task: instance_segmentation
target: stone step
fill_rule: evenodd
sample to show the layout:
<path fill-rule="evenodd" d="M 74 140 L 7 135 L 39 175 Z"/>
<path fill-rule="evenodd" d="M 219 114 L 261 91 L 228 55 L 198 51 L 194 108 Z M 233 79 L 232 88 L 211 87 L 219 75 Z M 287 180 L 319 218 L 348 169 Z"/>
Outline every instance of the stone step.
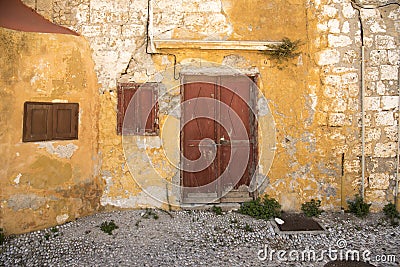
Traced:
<path fill-rule="evenodd" d="M 221 207 L 222 211 L 228 211 L 237 210 L 240 208 L 240 204 L 238 203 L 217 203 L 213 204 L 186 204 L 182 205 L 182 209 L 187 210 L 211 210 L 213 206 Z"/>

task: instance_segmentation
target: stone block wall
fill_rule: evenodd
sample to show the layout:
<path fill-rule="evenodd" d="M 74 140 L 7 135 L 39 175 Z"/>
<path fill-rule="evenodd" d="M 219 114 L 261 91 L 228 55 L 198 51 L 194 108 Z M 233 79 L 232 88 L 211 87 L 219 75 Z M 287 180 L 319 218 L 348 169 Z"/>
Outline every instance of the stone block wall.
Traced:
<path fill-rule="evenodd" d="M 361 184 L 361 100 L 361 46 L 365 46 L 365 67 L 364 72 L 365 94 L 364 106 L 365 112 L 365 155 L 366 159 L 365 178 L 365 198 L 374 204 L 375 209 L 380 208 L 389 201 L 393 202 L 396 174 L 398 145 L 399 69 L 399 6 L 395 4 L 387 5 L 385 1 L 361 2 L 359 6 L 353 4 L 349 1 L 328 1 L 315 6 L 318 16 L 318 23 L 317 27 L 319 35 L 314 43 L 315 47 L 321 51 L 316 54 L 316 60 L 321 76 L 321 89 L 327 102 L 318 106 L 323 117 L 321 125 L 325 125 L 331 132 L 326 138 L 336 140 L 335 144 L 332 148 L 332 154 L 338 157 L 343 156 L 343 180 L 345 195 L 350 196 L 360 192 Z M 362 7 L 368 3 L 367 9 Z"/>

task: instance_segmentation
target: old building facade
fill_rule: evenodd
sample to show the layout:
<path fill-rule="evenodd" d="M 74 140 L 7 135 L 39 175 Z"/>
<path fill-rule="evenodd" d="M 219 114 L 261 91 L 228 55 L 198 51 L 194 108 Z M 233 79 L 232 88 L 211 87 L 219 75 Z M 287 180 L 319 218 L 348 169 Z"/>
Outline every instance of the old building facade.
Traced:
<path fill-rule="evenodd" d="M 265 194 L 275 197 L 286 210 L 299 210 L 301 204 L 313 198 L 322 200 L 323 209 L 335 211 L 346 207 L 346 201 L 356 194 L 363 194 L 374 210 L 379 210 L 389 202 L 398 201 L 399 61 L 400 6 L 397 1 L 303 0 L 265 1 L 251 0 L 177 0 L 173 1 L 143 0 L 79 0 L 69 1 L 47 0 L 23 0 L 25 4 L 52 22 L 77 32 L 81 36 L 26 32 L 0 28 L 0 45 L 6 56 L 1 58 L 2 127 L 1 144 L 1 188 L 1 226 L 9 233 L 20 233 L 64 222 L 102 209 L 153 207 L 168 209 L 219 199 L 227 184 L 235 185 L 239 180 L 249 197 Z M 79 103 L 79 134 L 77 139 L 23 142 L 24 102 L 53 103 Z M 207 176 L 222 176 L 221 166 L 239 164 L 243 155 L 251 155 L 244 160 L 251 170 L 243 183 L 240 176 L 234 183 L 221 179 L 215 190 L 186 193 L 182 186 L 193 178 L 185 178 L 184 156 L 190 158 L 192 145 L 201 152 L 214 154 L 217 164 L 206 172 Z M 133 108 L 120 102 L 125 90 L 140 90 L 151 86 L 151 97 L 157 105 L 151 126 L 140 134 L 124 134 L 123 117 Z M 232 132 L 239 127 L 224 121 L 224 113 L 228 117 L 244 109 L 251 110 L 244 127 L 251 144 L 246 151 L 230 149 L 224 152 L 224 143 L 227 139 L 234 148 Z M 213 139 L 202 131 L 210 125 L 200 119 L 213 113 L 221 119 L 210 131 L 215 138 L 205 151 L 199 150 L 203 143 L 189 143 L 193 140 Z M 296 57 L 276 58 L 275 52 L 285 38 L 297 44 Z M 199 109 L 191 106 L 205 91 L 207 95 L 202 113 L 190 112 Z M 222 88 L 237 88 L 234 95 Z M 147 100 L 138 99 L 135 106 L 141 106 Z M 217 101 L 218 108 L 207 114 Z M 198 126 L 189 126 L 192 119 Z"/>

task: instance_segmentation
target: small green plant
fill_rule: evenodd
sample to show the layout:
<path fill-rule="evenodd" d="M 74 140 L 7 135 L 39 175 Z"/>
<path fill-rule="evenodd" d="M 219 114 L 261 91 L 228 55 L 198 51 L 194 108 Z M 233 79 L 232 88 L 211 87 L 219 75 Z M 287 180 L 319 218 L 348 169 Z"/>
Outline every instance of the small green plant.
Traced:
<path fill-rule="evenodd" d="M 51 235 L 50 233 L 45 233 L 44 237 L 46 240 L 50 240 L 48 239 L 52 236 Z"/>
<path fill-rule="evenodd" d="M 300 45 L 301 45 L 301 41 L 299 40 L 291 41 L 289 38 L 285 37 L 281 40 L 280 44 L 270 46 L 273 50 L 269 51 L 269 53 L 273 59 L 275 59 L 280 63 L 296 57 L 300 55 L 301 53 L 297 51 Z"/>
<path fill-rule="evenodd" d="M 399 224 L 398 219 L 400 219 L 400 215 L 397 209 L 396 208 L 395 204 L 391 203 L 388 203 L 388 204 L 384 206 L 383 211 L 386 217 L 389 219 L 392 226 L 396 226 Z"/>
<path fill-rule="evenodd" d="M 243 229 L 248 232 L 254 232 L 254 230 L 250 225 L 246 223 L 245 227 Z"/>
<path fill-rule="evenodd" d="M 303 203 L 301 206 L 301 209 L 307 217 L 314 217 L 314 216 L 318 217 L 323 211 L 324 210 L 319 209 L 321 205 L 321 201 L 319 200 L 317 200 L 311 199 L 311 201 Z"/>
<path fill-rule="evenodd" d="M 215 204 L 212 208 L 212 212 L 213 212 L 217 215 L 222 215 L 222 208 L 218 206 L 215 206 Z"/>
<path fill-rule="evenodd" d="M 136 221 L 135 225 L 138 229 L 141 221 L 141 220 L 140 219 Z"/>
<path fill-rule="evenodd" d="M 365 203 L 363 199 L 360 195 L 356 195 L 354 200 L 349 200 L 347 201 L 348 205 L 348 210 L 351 214 L 352 213 L 358 217 L 364 217 L 369 214 L 369 211 L 371 204 Z"/>
<path fill-rule="evenodd" d="M 51 227 L 48 232 L 46 229 L 46 232 L 44 234 L 44 238 L 47 240 L 51 239 L 49 238 L 54 238 L 60 236 L 58 235 L 63 235 L 63 233 L 60 233 L 58 228 L 54 227 Z"/>
<path fill-rule="evenodd" d="M 104 232 L 110 235 L 112 235 L 112 231 L 119 228 L 112 219 L 110 222 L 106 221 L 104 222 L 100 225 L 100 229 Z"/>
<path fill-rule="evenodd" d="M 242 204 L 238 212 L 259 219 L 263 219 L 268 220 L 272 218 L 273 217 L 279 217 L 281 213 L 280 208 L 282 207 L 281 206 L 276 199 L 272 198 L 271 198 L 267 195 L 265 195 L 263 199 L 259 198 L 256 199 Z"/>
<path fill-rule="evenodd" d="M 146 208 L 146 209 L 145 213 L 141 216 L 146 219 L 147 219 L 151 217 L 154 217 L 152 218 L 156 220 L 160 217 L 159 216 L 156 212 L 149 208 Z"/>
<path fill-rule="evenodd" d="M 4 243 L 5 239 L 5 235 L 3 231 L 3 228 L 0 228 L 0 245 Z"/>

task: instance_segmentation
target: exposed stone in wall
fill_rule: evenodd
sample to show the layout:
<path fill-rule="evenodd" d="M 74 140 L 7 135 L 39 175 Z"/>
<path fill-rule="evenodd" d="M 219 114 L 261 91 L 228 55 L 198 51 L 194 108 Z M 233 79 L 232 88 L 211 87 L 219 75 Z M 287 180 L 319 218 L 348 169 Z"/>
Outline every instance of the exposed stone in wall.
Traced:
<path fill-rule="evenodd" d="M 323 50 L 316 58 L 317 64 L 321 66 L 322 76 L 322 89 L 331 104 L 330 108 L 321 107 L 328 115 L 328 127 L 338 127 L 345 138 L 333 147 L 333 153 L 344 153 L 344 166 L 354 166 L 345 168 L 344 178 L 346 186 L 352 181 L 354 188 L 346 187 L 348 197 L 359 192 L 361 186 L 360 182 L 361 170 L 360 160 L 361 156 L 361 116 L 360 112 L 361 98 L 361 41 L 365 44 L 365 79 L 366 89 L 365 106 L 366 114 L 365 118 L 366 132 L 365 136 L 367 161 L 375 162 L 372 168 L 370 163 L 366 169 L 366 193 L 367 201 L 373 201 L 375 208 L 381 207 L 387 201 L 393 201 L 394 182 L 395 178 L 389 174 L 395 172 L 396 166 L 394 158 L 397 154 L 397 134 L 399 93 L 398 89 L 399 47 L 399 32 L 396 28 L 399 23 L 399 14 L 400 8 L 396 5 L 366 9 L 360 8 L 360 15 L 362 26 L 363 40 L 361 40 L 361 24 L 358 20 L 358 11 L 352 7 L 350 1 L 332 1 L 324 4 L 318 19 L 318 28 L 320 32 L 320 42 L 314 44 Z M 375 6 L 387 2 L 363 1 L 359 4 L 371 4 Z M 385 165 L 388 161 L 393 164 Z"/>
<path fill-rule="evenodd" d="M 101 91 L 116 87 L 117 78 L 124 72 L 132 56 L 138 47 L 143 46 L 145 38 L 145 28 L 147 16 L 147 1 L 143 0 L 137 1 L 126 0 L 112 1 L 86 0 L 72 1 L 40 0 L 33 3 L 28 1 L 24 1 L 42 15 L 47 18 L 60 25 L 65 26 L 78 32 L 87 38 L 93 51 L 92 57 L 95 62 L 95 67 L 101 87 Z M 40 8 L 46 5 L 46 9 Z"/>
<path fill-rule="evenodd" d="M 65 26 L 78 32 L 87 38 L 93 50 L 93 58 L 96 64 L 96 71 L 103 91 L 116 87 L 116 82 L 122 73 L 128 72 L 136 82 L 145 82 L 155 71 L 150 55 L 146 54 L 146 38 L 147 10 L 148 0 L 142 0 L 137 1 L 127 0 L 110 1 L 92 0 L 66 1 L 49 0 L 28 1 L 23 1 L 45 17 L 60 25 Z M 215 40 L 228 38 L 232 32 L 232 28 L 225 14 L 220 0 L 208 1 L 181 1 L 153 1 L 155 38 L 168 39 L 178 37 L 182 39 L 200 39 Z"/>

